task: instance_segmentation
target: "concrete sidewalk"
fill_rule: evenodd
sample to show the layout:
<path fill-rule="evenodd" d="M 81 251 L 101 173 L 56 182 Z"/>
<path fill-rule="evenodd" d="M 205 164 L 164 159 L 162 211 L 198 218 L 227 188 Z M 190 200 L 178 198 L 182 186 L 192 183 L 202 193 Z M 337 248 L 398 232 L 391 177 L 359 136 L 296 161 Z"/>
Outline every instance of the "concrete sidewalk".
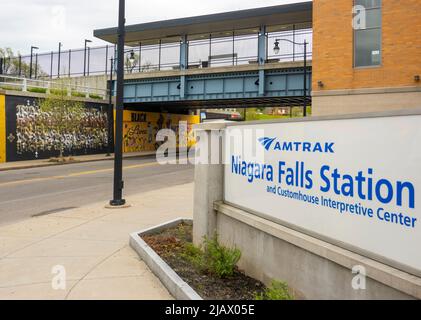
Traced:
<path fill-rule="evenodd" d="M 193 183 L 140 194 L 126 198 L 133 207 L 126 209 L 106 209 L 102 203 L 36 218 L 32 218 L 15 224 L 0 226 L 0 299 L 172 299 L 168 292 L 128 245 L 129 233 L 153 226 L 180 217 L 192 217 L 193 203 Z M 52 285 L 55 275 L 51 272 L 55 266 L 64 266 L 66 274 L 66 290 L 54 290 Z"/>
<path fill-rule="evenodd" d="M 62 165 L 78 163 L 89 162 L 101 161 L 106 160 L 113 160 L 115 155 L 108 156 L 105 154 L 96 154 L 98 155 L 93 155 L 73 156 L 74 162 L 62 163 L 50 162 L 49 159 L 32 160 L 0 163 L 0 172 L 3 171 L 34 168 L 41 167 L 45 167 L 57 165 Z M 150 152 L 146 152 L 126 153 L 122 156 L 126 159 L 129 158 L 151 156 L 155 155 L 155 151 Z"/>

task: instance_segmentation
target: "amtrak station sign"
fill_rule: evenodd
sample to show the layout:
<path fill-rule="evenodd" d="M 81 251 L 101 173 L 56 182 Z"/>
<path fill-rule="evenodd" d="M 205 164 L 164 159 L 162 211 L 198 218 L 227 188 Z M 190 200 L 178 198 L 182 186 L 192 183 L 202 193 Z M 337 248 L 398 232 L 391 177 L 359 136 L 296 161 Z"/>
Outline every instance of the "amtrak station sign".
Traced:
<path fill-rule="evenodd" d="M 225 185 L 225 201 L 231 204 L 293 228 L 412 273 L 421 274 L 421 251 L 419 247 L 421 240 L 421 149 L 418 144 L 421 139 L 421 115 L 388 117 L 275 123 L 269 124 L 228 126 L 226 137 L 239 133 L 251 141 L 243 141 L 243 150 L 239 152 L 234 148 L 226 148 Z M 264 157 L 254 157 L 252 148 L 258 149 Z"/>

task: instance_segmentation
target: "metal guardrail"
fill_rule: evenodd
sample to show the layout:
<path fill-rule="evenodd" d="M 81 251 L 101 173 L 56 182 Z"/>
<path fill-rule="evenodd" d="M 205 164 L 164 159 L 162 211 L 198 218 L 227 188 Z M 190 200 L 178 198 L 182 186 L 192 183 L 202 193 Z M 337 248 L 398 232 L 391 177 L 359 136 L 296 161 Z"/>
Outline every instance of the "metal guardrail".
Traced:
<path fill-rule="evenodd" d="M 17 77 L 4 75 L 0 75 L 0 89 L 27 92 L 51 94 L 60 94 L 64 92 L 65 95 L 71 97 L 78 97 L 98 99 L 107 99 L 108 91 L 104 89 L 100 89 L 76 85 L 71 83 L 72 82 L 62 80 L 61 82 L 30 79 L 21 77 Z"/>

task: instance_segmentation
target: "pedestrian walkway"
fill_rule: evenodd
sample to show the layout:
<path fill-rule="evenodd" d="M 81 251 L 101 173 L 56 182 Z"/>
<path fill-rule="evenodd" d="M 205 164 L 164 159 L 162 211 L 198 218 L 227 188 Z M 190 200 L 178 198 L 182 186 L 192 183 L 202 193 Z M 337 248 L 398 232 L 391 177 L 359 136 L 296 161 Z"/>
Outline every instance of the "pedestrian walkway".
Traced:
<path fill-rule="evenodd" d="M 63 165 L 63 163 L 52 162 L 48 159 L 39 159 L 41 160 L 36 160 L 20 161 L 14 162 L 0 163 L 0 171 L 12 170 L 21 169 L 26 169 L 40 167 L 46 167 L 56 165 Z M 77 156 L 71 157 L 75 160 L 64 164 L 87 162 L 101 161 L 106 160 L 114 160 L 114 155 L 107 156 L 106 154 L 97 154 L 95 155 L 89 155 Z M 125 153 L 123 158 L 129 158 L 147 156 L 151 156 L 155 155 L 155 151 L 150 152 L 146 152 Z"/>
<path fill-rule="evenodd" d="M 132 207 L 125 209 L 106 209 L 104 203 L 99 203 L 80 208 L 31 219 L 0 227 L 0 299 L 154 299 L 172 299 L 169 293 L 129 246 L 129 234 L 180 217 L 191 217 L 193 209 L 193 183 L 174 187 L 161 189 L 126 198 Z M 52 270 L 65 270 L 66 286 L 64 290 L 54 290 L 52 284 L 58 282 Z"/>

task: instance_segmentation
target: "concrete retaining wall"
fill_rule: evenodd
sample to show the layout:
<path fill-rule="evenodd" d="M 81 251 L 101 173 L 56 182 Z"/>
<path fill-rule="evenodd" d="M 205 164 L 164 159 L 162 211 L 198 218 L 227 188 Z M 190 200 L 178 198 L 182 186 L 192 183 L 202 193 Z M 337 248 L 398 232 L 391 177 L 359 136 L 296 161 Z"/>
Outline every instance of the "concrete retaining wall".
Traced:
<path fill-rule="evenodd" d="M 275 279 L 285 281 L 294 289 L 297 298 L 306 299 L 359 299 L 363 300 L 380 299 L 414 299 L 413 295 L 421 295 L 419 279 L 346 250 L 300 233 L 227 205 L 220 204 L 216 206 L 217 212 L 217 230 L 221 242 L 228 246 L 237 246 L 242 252 L 242 258 L 239 264 L 240 269 L 246 270 L 248 275 L 261 281 L 268 285 Z M 367 273 L 365 290 L 354 290 L 352 286 L 354 277 L 356 277 L 352 269 L 356 266 L 363 266 Z"/>
<path fill-rule="evenodd" d="M 90 75 L 92 76 L 80 77 L 74 77 L 66 78 L 66 82 L 70 82 L 70 84 L 75 86 L 91 88 L 91 89 L 95 89 L 103 91 L 103 90 L 107 90 L 107 82 L 109 78 L 109 76 L 103 75 Z"/>

